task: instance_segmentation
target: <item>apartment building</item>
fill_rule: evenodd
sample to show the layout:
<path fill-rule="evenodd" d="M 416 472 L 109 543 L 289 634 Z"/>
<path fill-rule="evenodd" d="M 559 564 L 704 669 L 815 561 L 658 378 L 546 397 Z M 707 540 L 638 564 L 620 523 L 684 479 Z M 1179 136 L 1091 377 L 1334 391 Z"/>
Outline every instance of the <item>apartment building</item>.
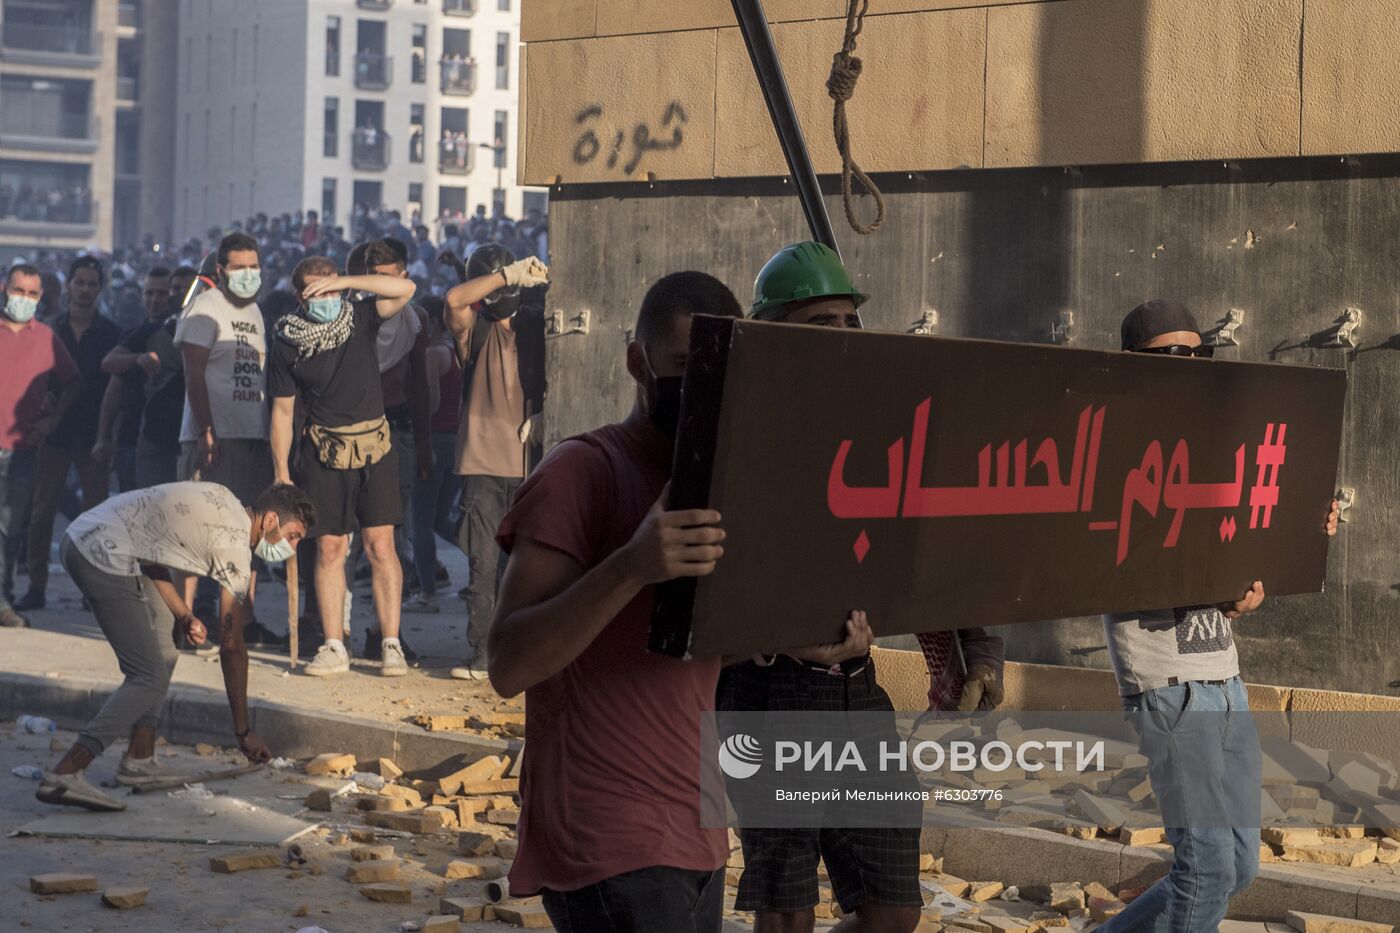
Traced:
<path fill-rule="evenodd" d="M 544 201 L 544 194 L 515 185 L 518 82 L 519 0 L 180 0 L 175 159 L 175 227 L 180 236 L 202 235 L 209 227 L 254 214 L 310 209 L 344 224 L 356 204 L 419 213 L 426 219 L 495 205 L 513 216 Z"/>

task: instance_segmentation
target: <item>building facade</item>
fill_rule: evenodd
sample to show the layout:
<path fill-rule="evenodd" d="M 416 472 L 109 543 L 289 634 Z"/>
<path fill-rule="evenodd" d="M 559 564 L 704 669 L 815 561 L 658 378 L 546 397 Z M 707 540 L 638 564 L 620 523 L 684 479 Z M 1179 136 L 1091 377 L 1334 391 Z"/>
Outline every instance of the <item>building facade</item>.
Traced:
<path fill-rule="evenodd" d="M 515 184 L 519 22 L 518 0 L 179 0 L 174 225 L 178 237 L 199 236 L 212 227 L 261 212 L 270 214 L 309 209 L 344 225 L 357 205 L 401 211 L 406 221 L 416 213 L 429 222 L 443 214 L 471 213 L 479 204 L 516 216 L 545 197 Z"/>

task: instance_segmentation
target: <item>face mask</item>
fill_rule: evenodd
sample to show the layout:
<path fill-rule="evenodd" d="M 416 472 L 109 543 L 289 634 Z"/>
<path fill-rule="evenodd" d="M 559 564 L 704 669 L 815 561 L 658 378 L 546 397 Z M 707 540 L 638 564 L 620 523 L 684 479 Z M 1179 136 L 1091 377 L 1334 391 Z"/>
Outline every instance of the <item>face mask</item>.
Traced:
<path fill-rule="evenodd" d="M 37 310 L 37 300 L 28 296 L 16 295 L 8 295 L 5 307 L 5 314 L 8 318 L 16 323 L 26 323 L 35 317 Z"/>
<path fill-rule="evenodd" d="M 231 271 L 227 274 L 229 289 L 237 296 L 244 299 L 250 299 L 256 296 L 261 287 L 261 280 L 260 269 L 240 269 Z"/>
<path fill-rule="evenodd" d="M 265 536 L 258 543 L 254 550 L 257 557 L 268 563 L 283 563 L 295 554 L 295 548 L 285 537 L 274 543 L 269 542 Z"/>
<path fill-rule="evenodd" d="M 336 320 L 342 312 L 342 299 L 338 296 L 319 296 L 308 301 L 306 311 L 307 318 L 315 323 L 324 324 Z"/>
<path fill-rule="evenodd" d="M 647 389 L 648 409 L 648 417 L 659 432 L 668 438 L 674 438 L 678 429 L 681 404 L 683 377 L 657 377 L 652 369 L 651 382 Z"/>

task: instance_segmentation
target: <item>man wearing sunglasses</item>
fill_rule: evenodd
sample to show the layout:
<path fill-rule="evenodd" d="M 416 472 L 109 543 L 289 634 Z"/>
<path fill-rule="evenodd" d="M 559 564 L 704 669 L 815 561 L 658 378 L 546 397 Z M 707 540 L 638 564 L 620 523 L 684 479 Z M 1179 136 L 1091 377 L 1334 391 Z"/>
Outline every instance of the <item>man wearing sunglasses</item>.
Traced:
<path fill-rule="evenodd" d="M 1098 933 L 1122 933 L 1129 930 L 1215 931 L 1225 916 L 1231 896 L 1247 888 L 1258 873 L 1260 838 L 1258 814 L 1262 764 L 1257 732 L 1251 719 L 1232 633 L 1232 622 L 1260 607 L 1265 597 L 1263 581 L 1255 581 L 1241 599 L 1225 604 L 1142 611 L 1105 617 L 1107 645 L 1124 707 L 1133 717 L 1149 767 L 1149 780 L 1167 823 L 1174 856 L 1169 874 L 1098 929 Z M 1181 303 L 1154 298 L 1132 310 L 1121 323 L 1122 349 L 1129 352 L 1209 360 L 1214 348 L 1204 346 L 1194 314 Z M 1339 513 L 1335 500 L 1323 530 L 1330 536 L 1336 533 Z"/>

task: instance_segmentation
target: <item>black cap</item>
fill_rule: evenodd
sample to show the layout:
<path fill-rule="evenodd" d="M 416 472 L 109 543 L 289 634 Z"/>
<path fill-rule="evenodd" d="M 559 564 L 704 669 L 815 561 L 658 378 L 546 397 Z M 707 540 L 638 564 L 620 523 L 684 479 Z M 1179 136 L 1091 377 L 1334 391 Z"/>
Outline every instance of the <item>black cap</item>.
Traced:
<path fill-rule="evenodd" d="M 1163 334 L 1181 331 L 1200 333 L 1199 326 L 1192 312 L 1184 304 L 1166 299 L 1152 299 L 1133 309 L 1124 319 L 1121 326 L 1122 350 L 1135 350 Z"/>

